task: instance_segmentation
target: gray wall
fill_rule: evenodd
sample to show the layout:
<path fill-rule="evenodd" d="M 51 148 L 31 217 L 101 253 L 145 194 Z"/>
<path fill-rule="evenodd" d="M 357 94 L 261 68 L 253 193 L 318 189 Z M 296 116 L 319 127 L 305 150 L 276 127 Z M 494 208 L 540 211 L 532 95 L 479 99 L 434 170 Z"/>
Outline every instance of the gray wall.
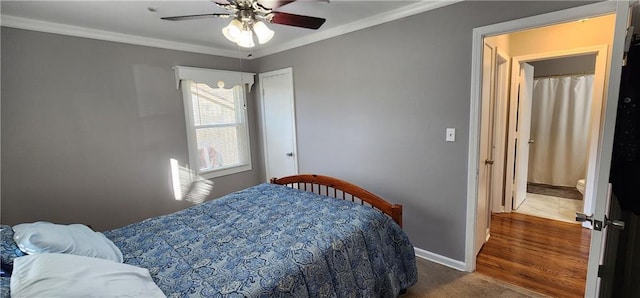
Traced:
<path fill-rule="evenodd" d="M 534 66 L 534 77 L 555 76 L 577 74 L 593 74 L 595 71 L 596 57 L 595 53 L 590 55 L 585 55 L 563 58 L 552 59 L 530 62 L 531 65 Z"/>
<path fill-rule="evenodd" d="M 114 228 L 146 218 L 175 211 L 191 205 L 187 202 L 177 201 L 172 196 L 169 172 L 169 158 L 175 158 L 184 166 L 188 161 L 182 94 L 176 89 L 172 66 L 180 65 L 232 70 L 240 70 L 241 60 L 29 31 L 2 27 L 2 116 L 2 199 L 1 222 L 7 224 L 43 220 L 63 223 L 82 222 L 100 230 Z M 215 197 L 262 182 L 259 170 L 217 178 L 211 197 Z M 255 120 L 251 125 L 252 146 L 258 148 Z M 255 119 L 254 96 L 249 101 L 249 118 Z M 254 170 L 260 167 L 257 154 L 253 154 Z"/>
<path fill-rule="evenodd" d="M 326 174 L 352 181 L 391 201 L 405 204 L 405 227 L 415 246 L 457 260 L 464 260 L 471 50 L 472 28 L 577 5 L 585 2 L 478 2 L 461 3 L 373 27 L 245 63 L 249 70 L 268 71 L 292 66 L 294 74 L 300 171 Z M 2 222 L 10 224 L 30 220 L 89 223 L 100 229 L 112 228 L 147 217 L 170 212 L 189 205 L 172 199 L 169 183 L 168 160 L 173 156 L 185 164 L 187 157 L 184 118 L 180 94 L 173 87 L 172 65 L 184 65 L 238 70 L 239 60 L 2 28 Z M 261 182 L 265 178 L 262 169 L 215 180 L 214 196 Z M 262 164 L 254 120 L 252 125 L 254 168 Z M 457 128 L 457 141 L 451 144 L 444 141 L 446 127 Z M 250 108 L 250 118 L 256 120 L 254 104 Z"/>
<path fill-rule="evenodd" d="M 457 260 L 464 261 L 467 190 L 467 172 L 472 30 L 476 27 L 578 5 L 585 3 L 531 2 L 494 2 L 479 1 L 460 3 L 265 57 L 255 62 L 256 67 L 262 72 L 293 66 L 296 103 L 298 154 L 300 171 L 332 175 L 351 181 L 387 199 L 404 205 L 404 226 L 415 246 Z M 456 143 L 444 142 L 447 127 L 457 128 Z"/>

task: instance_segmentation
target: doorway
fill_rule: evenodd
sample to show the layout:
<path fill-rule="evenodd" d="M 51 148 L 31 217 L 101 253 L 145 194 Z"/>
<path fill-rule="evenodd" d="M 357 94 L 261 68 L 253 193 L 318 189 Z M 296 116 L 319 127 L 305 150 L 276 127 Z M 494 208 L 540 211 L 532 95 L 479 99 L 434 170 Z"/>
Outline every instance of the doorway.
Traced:
<path fill-rule="evenodd" d="M 482 84 L 481 76 L 482 72 L 482 47 L 484 37 L 531 28 L 538 28 L 551 24 L 558 24 L 564 22 L 571 22 L 615 12 L 615 20 L 613 25 L 602 28 L 613 36 L 606 44 L 610 50 L 608 57 L 607 74 L 605 85 L 606 98 L 612 99 L 617 97 L 619 86 L 623 52 L 625 32 L 628 24 L 629 6 L 627 2 L 605 3 L 601 2 L 571 9 L 478 28 L 474 29 L 474 34 L 472 68 L 472 92 L 470 132 L 468 213 L 469 217 L 467 228 L 467 244 L 465 261 L 467 270 L 472 272 L 475 268 L 474 242 L 476 238 L 475 227 L 478 219 L 477 208 L 478 191 L 479 153 L 480 135 L 479 130 L 481 120 L 480 115 Z M 604 217 L 606 203 L 609 199 L 607 192 L 608 169 L 611 161 L 609 155 L 611 148 L 616 104 L 615 100 L 607 100 L 600 129 L 602 133 L 596 147 L 596 180 L 593 186 L 596 200 L 592 209 L 594 216 L 599 219 Z M 598 230 L 593 232 L 590 242 L 590 253 L 588 261 L 588 270 L 586 286 L 586 296 L 594 296 L 598 291 L 598 283 L 597 270 L 603 243 L 603 233 Z M 574 41 L 585 41 L 595 34 L 591 32 L 581 32 L 572 34 Z M 552 46 L 559 44 L 553 42 L 545 42 L 537 45 Z M 535 47 L 535 43 L 528 46 Z M 505 200 L 505 204 L 511 200 Z"/>
<path fill-rule="evenodd" d="M 589 201 L 594 197 L 591 190 L 583 189 L 585 200 L 571 200 L 549 195 L 550 186 L 563 186 L 578 193 L 577 185 L 581 179 L 583 184 L 593 184 L 595 166 L 597 142 L 599 138 L 600 118 L 604 93 L 604 83 L 606 75 L 607 45 L 612 43 L 615 15 L 610 14 L 589 19 L 524 30 L 486 38 L 484 42 L 500 49 L 511 61 L 510 86 L 502 86 L 509 92 L 506 114 L 507 121 L 490 129 L 506 132 L 506 149 L 503 155 L 492 157 L 493 161 L 488 167 L 494 166 L 497 160 L 503 159 L 504 176 L 495 175 L 490 178 L 504 182 L 503 189 L 493 189 L 494 192 L 502 193 L 504 197 L 490 196 L 495 202 L 490 205 L 502 207 L 491 213 L 516 212 L 544 218 L 548 220 L 562 220 L 570 222 L 575 219 L 575 212 L 592 213 Z M 599 35 L 588 43 L 568 42 L 570 34 L 580 35 L 583 30 L 597 34 L 600 29 Z M 500 235 L 494 242 L 523 237 L 518 233 L 538 233 L 539 229 L 513 230 L 514 235 Z M 593 63 L 589 75 L 585 75 L 583 56 L 592 57 Z M 584 239 L 581 229 L 569 229 L 574 235 L 565 234 L 566 238 Z M 568 252 L 576 251 L 576 243 L 564 243 L 568 258 L 576 258 Z M 483 119 L 498 113 L 483 113 L 481 123 L 496 123 L 491 119 Z M 489 86 L 497 86 L 499 78 L 489 75 Z M 586 265 L 580 279 L 583 284 L 577 288 L 584 288 Z M 581 254 L 581 264 L 587 264 L 588 255 Z M 491 101 L 483 101 L 483 107 L 497 105 Z M 528 268 L 522 272 L 529 270 L 528 274 L 535 275 L 536 268 Z M 485 136 L 480 133 L 481 154 Z M 553 40 L 554 48 L 544 44 Z M 555 148 L 554 152 L 547 154 L 548 148 Z M 558 250 L 560 260 L 563 256 L 563 250 Z M 542 268 L 549 271 L 554 269 L 551 263 L 549 268 Z M 495 140 L 487 139 L 495 147 Z M 477 258 L 485 257 L 481 251 Z M 545 69 L 545 62 L 552 65 Z M 541 195 L 539 189 L 548 192 Z M 483 77 L 483 89 L 486 84 Z M 567 86 L 561 85 L 566 80 Z M 609 27 L 609 31 L 601 30 Z M 540 90 L 546 86 L 548 90 Z M 522 221 L 529 223 L 536 221 Z"/>
<path fill-rule="evenodd" d="M 513 57 L 512 73 L 517 73 L 523 65 L 528 65 L 531 70 L 531 77 L 525 80 L 531 85 L 529 94 L 522 94 L 524 89 L 517 83 L 524 78 L 513 76 L 511 90 L 510 132 L 508 146 L 506 171 L 515 173 L 512 183 L 505 184 L 505 193 L 512 194 L 512 199 L 505 198 L 504 213 L 524 209 L 525 213 L 534 209 L 547 211 L 543 217 L 572 222 L 575 212 L 592 213 L 594 197 L 595 174 L 603 104 L 606 67 L 608 57 L 607 44 L 603 44 L 550 52 L 535 52 L 525 55 Z M 593 19 L 591 26 L 611 27 L 614 21 L 613 14 Z M 522 204 L 528 196 L 545 204 L 539 205 Z M 602 39 L 593 42 L 604 42 L 613 36 L 603 32 Z M 534 29 L 552 32 L 557 29 L 553 27 Z M 527 104 L 517 104 L 524 99 L 531 99 Z M 576 26 L 570 23 L 565 26 Z M 538 79 L 533 78 L 538 73 Z M 548 148 L 554 149 L 547 152 Z"/>
<path fill-rule="evenodd" d="M 527 175 L 524 201 L 520 205 L 514 204 L 514 212 L 576 224 L 575 212 L 584 212 L 585 188 L 588 164 L 595 161 L 588 156 L 589 138 L 598 138 L 590 133 L 591 107 L 595 108 L 594 114 L 601 115 L 600 105 L 592 105 L 593 101 L 602 102 L 602 90 L 594 91 L 594 84 L 597 54 L 585 54 L 569 57 L 553 57 L 543 60 L 528 62 L 534 68 L 531 115 L 529 141 L 529 156 L 526 168 Z M 594 99 L 595 93 L 601 96 Z M 599 127 L 601 123 L 593 123 Z"/>

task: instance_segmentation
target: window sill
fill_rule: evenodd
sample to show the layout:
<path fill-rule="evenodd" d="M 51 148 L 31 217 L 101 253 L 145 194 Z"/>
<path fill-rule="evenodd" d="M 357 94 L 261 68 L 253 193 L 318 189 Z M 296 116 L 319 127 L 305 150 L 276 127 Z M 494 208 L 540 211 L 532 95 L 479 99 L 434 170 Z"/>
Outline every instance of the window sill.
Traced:
<path fill-rule="evenodd" d="M 244 172 L 252 170 L 252 166 L 250 164 L 248 165 L 241 165 L 224 169 L 205 172 L 199 173 L 200 176 L 206 179 L 208 179 L 225 176 L 242 172 Z"/>

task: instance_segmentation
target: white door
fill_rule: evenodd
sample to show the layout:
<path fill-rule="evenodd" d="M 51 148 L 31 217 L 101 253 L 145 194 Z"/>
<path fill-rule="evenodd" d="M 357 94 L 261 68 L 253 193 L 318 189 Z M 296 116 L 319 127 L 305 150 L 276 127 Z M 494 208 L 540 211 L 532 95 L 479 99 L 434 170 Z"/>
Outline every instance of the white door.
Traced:
<path fill-rule="evenodd" d="M 495 213 L 504 212 L 503 199 L 504 199 L 505 179 L 506 173 L 505 169 L 506 161 L 507 132 L 508 118 L 509 85 L 510 75 L 510 59 L 500 48 L 496 48 L 495 55 L 495 73 L 493 77 L 495 78 L 495 86 L 493 107 L 493 132 L 492 161 L 493 161 L 491 177 L 492 182 L 490 202 L 490 211 Z"/>
<path fill-rule="evenodd" d="M 607 207 L 610 203 L 609 189 L 608 184 L 611 161 L 615 123 L 619 91 L 625 39 L 629 18 L 629 1 L 616 1 L 616 20 L 610 65 L 609 79 L 606 86 L 606 102 L 602 125 L 596 162 L 597 167 L 594 190 L 595 204 L 593 219 L 603 222 L 608 213 Z M 606 245 L 605 240 L 606 225 L 602 230 L 594 229 L 591 234 L 591 238 L 585 294 L 585 297 L 598 297 L 602 294 L 606 295 L 606 293 L 600 293 L 600 279 L 598 275 L 599 268 Z"/>
<path fill-rule="evenodd" d="M 533 79 L 534 67 L 527 63 L 520 63 L 519 85 L 519 89 L 517 105 L 517 112 L 516 137 L 515 144 L 516 148 L 515 165 L 515 185 L 513 209 L 517 209 L 524 201 L 526 197 L 529 154 L 529 147 L 531 119 L 532 98 L 533 88 Z"/>
<path fill-rule="evenodd" d="M 292 70 L 290 67 L 285 69 L 259 74 L 259 82 L 261 90 L 262 114 L 263 140 L 265 167 L 265 171 L 267 180 L 276 177 L 278 178 L 286 176 L 294 175 L 298 173 L 297 163 L 294 96 Z"/>
<path fill-rule="evenodd" d="M 477 255 L 489 236 L 490 218 L 489 208 L 490 204 L 489 200 L 491 193 L 491 173 L 493 161 L 491 156 L 492 150 L 491 151 L 492 142 L 491 138 L 492 126 L 492 106 L 494 79 L 494 49 L 486 43 L 483 50 L 482 90 L 480 137 L 480 146 L 478 182 L 478 191 L 476 225 L 475 254 Z"/>

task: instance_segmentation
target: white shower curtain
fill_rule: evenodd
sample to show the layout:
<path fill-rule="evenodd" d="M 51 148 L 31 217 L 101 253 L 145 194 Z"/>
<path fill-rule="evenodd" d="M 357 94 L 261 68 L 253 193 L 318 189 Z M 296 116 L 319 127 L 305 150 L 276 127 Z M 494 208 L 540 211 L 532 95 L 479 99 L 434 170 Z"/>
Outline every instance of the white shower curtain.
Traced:
<path fill-rule="evenodd" d="M 587 158 L 587 151 L 594 75 L 578 75 L 572 76 L 539 78 L 534 80 L 533 99 L 531 121 L 531 139 L 535 140 L 530 146 L 528 174 L 528 182 L 539 183 L 561 186 L 575 186 L 578 180 L 585 177 Z"/>

